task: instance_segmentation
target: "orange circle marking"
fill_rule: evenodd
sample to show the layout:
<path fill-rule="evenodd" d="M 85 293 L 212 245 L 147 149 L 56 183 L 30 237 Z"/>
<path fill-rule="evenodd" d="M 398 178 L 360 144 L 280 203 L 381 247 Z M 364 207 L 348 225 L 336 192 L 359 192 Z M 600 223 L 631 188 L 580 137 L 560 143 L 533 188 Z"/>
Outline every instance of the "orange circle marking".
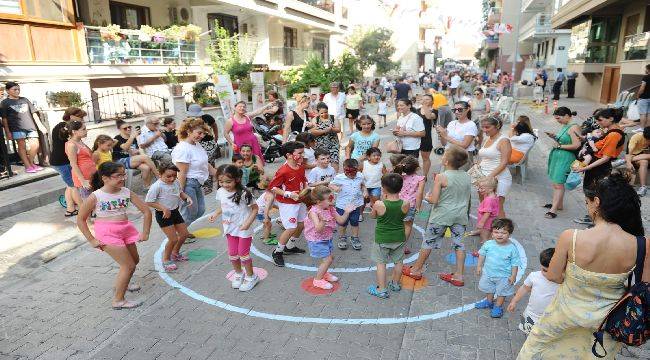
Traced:
<path fill-rule="evenodd" d="M 412 278 L 405 275 L 402 275 L 401 280 L 401 285 L 403 289 L 414 291 L 418 291 L 422 289 L 428 285 L 428 281 L 427 281 L 426 277 L 423 276 L 420 280 L 416 280 Z"/>

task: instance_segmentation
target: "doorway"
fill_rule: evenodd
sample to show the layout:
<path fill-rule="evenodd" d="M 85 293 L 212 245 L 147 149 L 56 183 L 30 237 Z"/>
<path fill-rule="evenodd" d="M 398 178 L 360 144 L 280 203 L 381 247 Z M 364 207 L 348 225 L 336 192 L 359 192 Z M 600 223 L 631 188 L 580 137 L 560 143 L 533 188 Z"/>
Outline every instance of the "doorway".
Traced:
<path fill-rule="evenodd" d="M 607 66 L 604 68 L 600 102 L 606 104 L 614 102 L 618 94 L 619 89 L 620 77 L 620 67 L 611 67 Z"/>

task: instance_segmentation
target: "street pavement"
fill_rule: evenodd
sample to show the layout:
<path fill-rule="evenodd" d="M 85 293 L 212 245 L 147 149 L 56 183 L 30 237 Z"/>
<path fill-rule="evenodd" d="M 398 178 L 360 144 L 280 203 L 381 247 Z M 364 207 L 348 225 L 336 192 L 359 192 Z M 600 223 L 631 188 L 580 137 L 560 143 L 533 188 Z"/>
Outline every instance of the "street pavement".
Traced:
<path fill-rule="evenodd" d="M 154 262 L 164 237 L 154 221 L 149 241 L 138 244 L 141 259 L 133 280 L 142 285 L 142 290 L 126 296 L 145 301 L 139 309 L 116 311 L 110 308 L 113 280 L 118 267 L 107 255 L 84 244 L 47 263 L 40 261 L 40 256 L 60 242 L 53 240 L 60 231 L 68 239 L 75 223 L 63 221 L 63 210 L 52 204 L 3 220 L 3 241 L 28 239 L 25 246 L 16 245 L 0 253 L 0 322 L 0 359 L 388 359 L 514 359 L 526 337 L 516 326 L 527 301 L 521 301 L 516 312 L 493 320 L 487 311 L 474 309 L 470 305 L 482 298 L 473 266 L 468 267 L 465 286 L 458 289 L 437 279 L 436 273 L 452 270 L 447 258 L 452 253 L 449 241 L 431 255 L 424 281 L 406 284 L 413 290 L 404 289 L 384 301 L 368 295 L 365 289 L 376 280 L 368 250 L 373 238 L 375 221 L 367 217 L 361 225 L 362 251 L 334 249 L 334 267 L 339 268 L 340 289 L 328 295 L 313 295 L 302 289 L 301 282 L 314 274 L 309 268 L 316 265 L 307 254 L 284 256 L 294 267 L 278 268 L 257 254 L 252 257 L 254 266 L 264 269 L 269 275 L 251 291 L 245 294 L 232 289 L 226 276 L 230 269 L 224 236 L 203 238 L 183 248 L 192 252 L 194 261 L 181 264 L 178 271 L 167 274 L 159 273 Z M 539 268 L 538 253 L 553 245 L 560 231 L 577 226 L 570 219 L 584 214 L 584 200 L 579 190 L 568 192 L 564 208 L 554 220 L 545 219 L 542 205 L 551 199 L 551 188 L 545 172 L 549 144 L 546 138 L 541 138 L 532 151 L 525 185 L 521 185 L 517 175 L 505 206 L 507 215 L 517 224 L 513 237 L 524 247 L 527 264 L 524 275 Z M 557 130 L 560 126 L 540 109 L 521 104 L 521 113 L 530 116 L 539 133 Z M 595 106 L 578 98 L 559 102 L 579 111 L 579 117 L 586 118 Z M 422 235 L 416 230 L 408 244 L 415 253 L 419 249 Z M 256 235 L 253 245 L 265 257 L 273 248 L 263 244 Z M 212 229 L 216 226 L 203 219 L 193 224 L 191 230 Z M 39 248 L 39 236 L 34 230 L 55 228 Z M 648 223 L 649 198 L 643 198 L 644 222 Z M 476 249 L 478 238 L 465 238 L 468 250 Z M 212 194 L 207 196 L 208 213 L 216 208 Z M 379 129 L 384 145 L 390 137 L 388 129 Z M 434 172 L 438 170 L 440 157 L 432 155 Z M 473 194 L 472 215 L 476 212 L 476 198 Z M 140 227 L 141 219 L 135 215 L 133 221 Z M 266 166 L 269 171 L 278 167 L 277 163 Z M 418 219 L 415 224 L 424 227 L 424 220 Z M 307 248 L 303 239 L 298 246 Z"/>

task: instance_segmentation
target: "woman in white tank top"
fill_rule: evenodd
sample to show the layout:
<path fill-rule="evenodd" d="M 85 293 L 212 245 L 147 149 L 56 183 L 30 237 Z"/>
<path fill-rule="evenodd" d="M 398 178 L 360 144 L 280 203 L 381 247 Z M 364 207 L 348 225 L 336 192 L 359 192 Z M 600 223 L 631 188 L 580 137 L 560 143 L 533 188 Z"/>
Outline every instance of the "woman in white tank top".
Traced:
<path fill-rule="evenodd" d="M 509 190 L 512 183 L 512 177 L 507 165 L 511 155 L 511 145 L 507 136 L 503 135 L 500 131 L 503 124 L 498 118 L 490 116 L 481 120 L 481 129 L 486 136 L 484 140 L 481 148 L 478 152 L 479 163 L 482 171 L 486 176 L 496 178 L 497 182 L 496 194 L 498 195 L 500 201 L 499 212 L 499 217 L 505 217 L 505 213 L 503 207 L 505 201 L 505 197 Z"/>

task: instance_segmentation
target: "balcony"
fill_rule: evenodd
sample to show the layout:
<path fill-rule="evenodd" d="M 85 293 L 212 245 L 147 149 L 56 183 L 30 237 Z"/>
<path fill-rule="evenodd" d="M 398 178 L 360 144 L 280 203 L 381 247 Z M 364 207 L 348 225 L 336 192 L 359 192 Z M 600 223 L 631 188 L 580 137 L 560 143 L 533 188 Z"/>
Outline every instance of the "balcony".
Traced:
<path fill-rule="evenodd" d="M 624 48 L 624 60 L 650 60 L 650 51 L 647 49 L 650 49 L 650 32 L 641 33 L 625 37 Z"/>
<path fill-rule="evenodd" d="M 424 40 L 418 40 L 418 52 L 423 53 L 432 53 L 433 51 L 433 49 L 430 43 L 428 43 Z"/>
<path fill-rule="evenodd" d="M 521 11 L 524 12 L 536 12 L 543 11 L 547 4 L 548 3 L 544 0 L 523 0 L 522 5 Z"/>
<path fill-rule="evenodd" d="M 488 17 L 487 21 L 488 25 L 492 25 L 496 23 L 500 23 L 501 19 L 502 9 L 500 8 L 495 7 L 491 7 L 488 12 Z"/>
<path fill-rule="evenodd" d="M 536 38 L 538 39 L 552 37 L 556 36 L 559 33 L 570 33 L 570 31 L 564 30 L 554 30 L 551 25 L 551 14 L 547 13 L 540 13 L 537 14 L 524 24 L 520 29 L 520 39 L 523 41 Z"/>
<path fill-rule="evenodd" d="M 310 49 L 293 48 L 283 47 L 270 47 L 270 62 L 272 65 L 289 66 L 293 66 L 304 65 L 309 58 L 314 56 L 319 58 L 326 63 L 327 60 L 323 58 L 323 54 L 319 51 Z"/>
<path fill-rule="evenodd" d="M 332 0 L 297 0 L 300 2 L 305 3 L 312 6 L 331 13 L 334 13 L 334 1 Z"/>

